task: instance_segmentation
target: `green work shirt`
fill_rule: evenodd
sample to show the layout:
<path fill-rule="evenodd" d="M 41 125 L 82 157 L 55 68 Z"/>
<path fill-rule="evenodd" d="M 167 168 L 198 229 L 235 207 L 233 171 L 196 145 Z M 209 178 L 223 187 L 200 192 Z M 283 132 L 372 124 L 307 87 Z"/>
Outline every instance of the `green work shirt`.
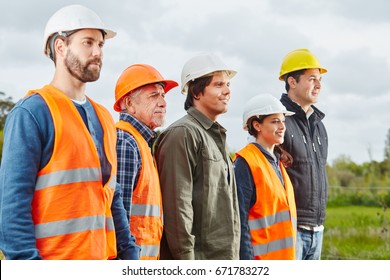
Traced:
<path fill-rule="evenodd" d="M 168 127 L 158 138 L 155 145 L 155 152 L 162 191 L 164 214 L 164 232 L 160 251 L 162 259 L 239 259 L 240 229 L 239 212 L 236 185 L 232 162 L 226 147 L 226 129 L 191 106 L 186 115 Z"/>

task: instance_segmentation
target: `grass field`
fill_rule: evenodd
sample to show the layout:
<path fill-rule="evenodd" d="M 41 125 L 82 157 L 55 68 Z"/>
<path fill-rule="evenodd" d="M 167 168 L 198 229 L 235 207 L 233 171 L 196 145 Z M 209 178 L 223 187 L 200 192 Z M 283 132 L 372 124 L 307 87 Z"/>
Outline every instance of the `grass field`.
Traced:
<path fill-rule="evenodd" d="M 375 207 L 353 206 L 347 206 L 343 207 L 328 207 L 325 227 L 322 259 L 327 260 L 390 260 L 390 212 L 382 208 Z M 3 259 L 2 255 L 0 253 L 0 259 Z"/>
<path fill-rule="evenodd" d="M 322 259 L 335 260 L 381 260 L 385 259 L 390 260 L 390 213 L 383 208 L 358 206 L 347 206 L 345 207 L 328 207 L 325 225 L 324 240 L 323 246 Z"/>

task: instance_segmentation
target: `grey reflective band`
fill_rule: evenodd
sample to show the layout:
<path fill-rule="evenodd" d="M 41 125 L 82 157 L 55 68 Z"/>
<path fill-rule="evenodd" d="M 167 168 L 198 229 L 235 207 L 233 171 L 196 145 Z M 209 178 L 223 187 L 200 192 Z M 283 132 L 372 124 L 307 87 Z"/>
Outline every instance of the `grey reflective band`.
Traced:
<path fill-rule="evenodd" d="M 111 177 L 107 184 L 111 189 L 115 191 L 117 182 L 116 179 L 116 175 L 115 175 L 111 176 Z"/>
<path fill-rule="evenodd" d="M 59 185 L 72 183 L 94 181 L 101 181 L 102 179 L 101 172 L 100 168 L 81 168 L 75 169 L 56 171 L 45 175 L 38 176 L 36 184 L 36 190 L 41 190 L 45 188 Z"/>
<path fill-rule="evenodd" d="M 141 251 L 140 253 L 141 257 L 158 257 L 159 251 L 159 246 L 157 245 L 141 245 Z"/>
<path fill-rule="evenodd" d="M 267 216 L 259 219 L 252 220 L 248 220 L 248 223 L 250 230 L 256 230 L 265 228 L 273 225 L 279 222 L 289 221 L 291 219 L 290 214 L 291 213 L 287 210 L 280 212 L 275 213 L 277 214 Z"/>
<path fill-rule="evenodd" d="M 114 222 L 112 217 L 107 217 L 106 220 L 106 229 L 110 231 L 116 230 L 115 229 Z"/>
<path fill-rule="evenodd" d="M 71 219 L 59 221 L 44 223 L 35 225 L 35 234 L 36 238 L 43 238 L 63 235 L 78 232 L 101 229 L 105 228 L 106 220 L 105 215 L 99 216 L 91 216 L 80 218 Z"/>
<path fill-rule="evenodd" d="M 270 242 L 266 244 L 262 244 L 253 246 L 254 254 L 256 256 L 267 254 L 267 253 L 276 251 L 288 248 L 294 248 L 294 238 L 292 237 L 288 237 L 286 238 L 277 240 Z"/>
<path fill-rule="evenodd" d="M 131 207 L 131 215 L 138 216 L 143 216 L 160 217 L 161 215 L 160 206 L 156 205 L 140 204 L 133 204 Z"/>

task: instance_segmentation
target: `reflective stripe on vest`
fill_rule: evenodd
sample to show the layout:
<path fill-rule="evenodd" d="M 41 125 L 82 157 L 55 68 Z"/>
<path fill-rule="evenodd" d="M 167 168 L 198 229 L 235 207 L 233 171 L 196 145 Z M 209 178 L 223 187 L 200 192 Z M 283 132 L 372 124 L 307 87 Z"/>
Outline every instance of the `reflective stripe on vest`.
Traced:
<path fill-rule="evenodd" d="M 61 185 L 64 184 L 69 184 L 78 182 L 91 181 L 101 181 L 101 170 L 98 168 L 78 168 L 80 169 L 68 170 L 64 170 L 52 172 L 48 174 L 42 175 L 37 178 L 36 186 L 36 190 L 40 190 L 48 187 Z"/>
<path fill-rule="evenodd" d="M 141 245 L 141 251 L 140 256 L 143 257 L 153 257 L 158 258 L 159 254 L 159 249 L 161 248 L 157 245 Z"/>
<path fill-rule="evenodd" d="M 78 168 L 80 169 L 68 170 L 56 171 L 48 174 L 42 175 L 37 178 L 36 186 L 36 190 L 40 190 L 48 187 L 61 185 L 64 184 L 68 184 L 80 182 L 97 181 L 101 181 L 101 168 Z M 116 184 L 116 175 L 111 177 L 107 184 L 111 189 L 115 190 Z"/>
<path fill-rule="evenodd" d="M 105 184 L 109 187 L 114 191 L 115 191 L 117 182 L 116 180 L 116 176 L 111 176 L 111 177 L 107 183 Z"/>
<path fill-rule="evenodd" d="M 105 216 L 89 216 L 91 217 L 86 217 L 74 219 L 71 219 L 60 221 L 51 222 L 35 225 L 35 232 L 36 238 L 43 238 L 67 234 L 89 230 L 101 229 L 105 227 Z"/>
<path fill-rule="evenodd" d="M 156 205 L 136 204 L 132 204 L 131 209 L 131 215 L 140 216 L 160 217 L 161 215 L 161 210 L 160 206 Z"/>
<path fill-rule="evenodd" d="M 286 211 L 279 212 L 273 215 L 271 215 L 258 219 L 253 220 L 249 220 L 248 223 L 250 230 L 254 230 L 261 229 L 271 226 L 277 223 L 285 221 L 289 221 L 291 219 L 290 214 L 290 212 L 286 210 Z"/>
<path fill-rule="evenodd" d="M 254 254 L 255 255 L 264 255 L 268 253 L 277 251 L 288 248 L 294 247 L 294 238 L 292 237 L 288 237 L 286 238 L 273 241 L 272 241 L 266 244 L 261 244 L 253 246 Z"/>

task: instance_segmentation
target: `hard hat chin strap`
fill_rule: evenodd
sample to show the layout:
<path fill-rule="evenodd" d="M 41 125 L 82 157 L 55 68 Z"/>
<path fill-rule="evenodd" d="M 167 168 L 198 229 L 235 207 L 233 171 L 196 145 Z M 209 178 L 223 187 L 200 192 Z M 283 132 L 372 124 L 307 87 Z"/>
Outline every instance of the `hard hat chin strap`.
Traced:
<path fill-rule="evenodd" d="M 79 30 L 74 30 L 72 31 L 66 32 L 62 31 L 55 33 L 50 37 L 49 41 L 49 45 L 48 54 L 50 58 L 50 59 L 54 61 L 55 57 L 54 44 L 56 39 L 60 37 L 63 39 L 67 38 L 68 37 L 74 33 L 78 31 Z"/>

